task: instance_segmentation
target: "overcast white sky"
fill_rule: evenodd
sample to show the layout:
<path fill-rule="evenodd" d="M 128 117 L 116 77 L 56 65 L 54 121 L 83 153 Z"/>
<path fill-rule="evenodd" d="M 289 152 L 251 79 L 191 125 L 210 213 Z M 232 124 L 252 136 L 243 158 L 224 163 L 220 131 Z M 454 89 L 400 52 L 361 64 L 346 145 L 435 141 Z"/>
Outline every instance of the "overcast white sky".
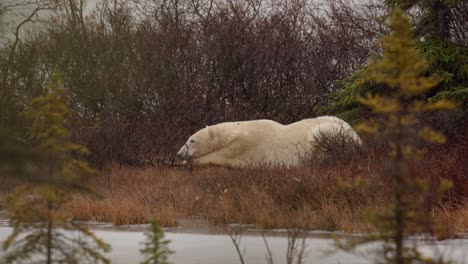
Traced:
<path fill-rule="evenodd" d="M 12 31 L 16 26 L 19 23 L 25 19 L 25 17 L 31 13 L 31 8 L 34 6 L 29 6 L 29 10 L 27 7 L 17 8 L 10 11 L 3 15 L 2 20 L 3 23 L 0 24 L 0 37 L 4 39 L 12 36 Z M 18 3 L 35 1 L 37 0 L 0 0 L 0 6 L 3 5 Z M 86 2 L 85 10 L 91 10 L 95 8 L 97 2 L 103 0 L 85 0 Z M 369 0 L 347 0 L 355 3 L 361 3 Z M 311 2 L 319 2 L 324 0 L 308 0 Z M 43 18 L 47 12 L 42 12 L 42 16 Z M 31 22 L 29 24 L 26 28 L 31 27 Z M 268 0 L 263 1 L 268 3 Z"/>
<path fill-rule="evenodd" d="M 4 13 L 2 17 L 1 16 L 0 33 L 1 39 L 5 39 L 13 36 L 12 32 L 16 26 L 28 16 L 31 14 L 31 10 L 33 9 L 35 5 L 28 5 L 14 8 L 10 8 L 8 12 Z M 30 0 L 0 0 L 0 6 L 11 5 L 28 2 L 33 2 Z M 87 0 L 85 9 L 89 10 L 93 9 L 96 5 L 97 0 Z M 42 17 L 46 16 L 47 12 L 41 12 L 38 16 Z M 33 24 L 29 22 L 26 28 L 29 27 Z"/>

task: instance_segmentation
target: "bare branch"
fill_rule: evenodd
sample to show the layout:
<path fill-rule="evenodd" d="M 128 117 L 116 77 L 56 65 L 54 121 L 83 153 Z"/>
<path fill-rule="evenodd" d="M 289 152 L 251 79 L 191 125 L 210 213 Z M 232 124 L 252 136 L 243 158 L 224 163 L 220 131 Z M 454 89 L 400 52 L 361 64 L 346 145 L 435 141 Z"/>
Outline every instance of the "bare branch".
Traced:
<path fill-rule="evenodd" d="M 241 264 L 245 264 L 245 263 L 242 251 L 240 249 L 240 243 L 242 236 L 242 231 L 239 229 L 224 227 L 224 229 L 225 233 L 229 236 L 235 247 L 237 253 L 239 257 L 240 261 Z"/>
<path fill-rule="evenodd" d="M 262 238 L 266 247 L 267 251 L 266 256 L 267 264 L 274 264 L 272 253 L 270 249 L 269 245 L 266 239 L 264 231 L 262 231 Z"/>
<path fill-rule="evenodd" d="M 17 46 L 20 41 L 20 33 L 22 28 L 28 23 L 32 23 L 34 22 L 33 18 L 41 11 L 52 10 L 57 7 L 52 3 L 48 1 L 43 1 L 39 0 L 32 2 L 26 2 L 21 5 L 12 5 L 17 7 L 22 6 L 27 6 L 33 4 L 36 6 L 30 11 L 29 15 L 16 26 L 13 32 L 14 38 L 13 44 L 11 46 L 10 51 L 8 56 L 8 60 L 5 66 L 3 71 L 2 86 L 5 87 L 9 72 L 10 68 Z M 10 8 L 12 7 L 10 4 Z"/>

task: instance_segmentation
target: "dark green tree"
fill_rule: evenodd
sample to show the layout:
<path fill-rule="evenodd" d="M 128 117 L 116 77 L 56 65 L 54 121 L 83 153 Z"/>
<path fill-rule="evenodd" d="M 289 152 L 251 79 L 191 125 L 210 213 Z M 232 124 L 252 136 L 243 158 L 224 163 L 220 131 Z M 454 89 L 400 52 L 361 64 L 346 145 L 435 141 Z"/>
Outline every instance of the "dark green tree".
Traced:
<path fill-rule="evenodd" d="M 359 73 L 356 80 L 357 84 L 367 82 L 382 86 L 385 92 L 368 93 L 365 97 L 356 99 L 364 106 L 368 108 L 374 113 L 374 117 L 362 122 L 357 126 L 358 130 L 375 136 L 384 137 L 390 148 L 386 167 L 383 172 L 391 180 L 393 201 L 383 210 L 373 213 L 369 219 L 377 226 L 379 233 L 366 238 L 365 241 L 374 240 L 383 241 L 382 256 L 383 263 L 405 264 L 414 263 L 435 263 L 431 260 L 423 258 L 415 247 L 406 246 L 404 242 L 412 234 L 429 230 L 432 224 L 431 217 L 425 210 L 423 205 L 424 197 L 429 194 L 428 182 L 418 175 L 414 176 L 409 173 L 409 163 L 413 160 L 420 159 L 424 153 L 420 148 L 420 143 L 426 141 L 440 144 L 445 142 L 445 136 L 427 125 L 419 118 L 421 113 L 425 113 L 455 108 L 455 104 L 445 99 L 429 102 L 423 96 L 433 90 L 441 80 L 437 75 L 425 75 L 430 64 L 428 60 L 420 56 L 420 50 L 416 48 L 417 40 L 414 39 L 409 21 L 400 9 L 396 8 L 389 20 L 390 34 L 382 38 L 381 43 L 383 50 L 383 57 L 370 62 L 367 68 Z M 451 186 L 451 181 L 440 180 L 437 193 L 430 193 L 436 201 L 441 194 Z"/>
<path fill-rule="evenodd" d="M 409 12 L 419 10 L 420 15 L 416 15 L 414 20 L 415 36 L 419 40 L 415 46 L 423 57 L 427 58 L 431 63 L 424 74 L 429 75 L 437 75 L 440 81 L 431 92 L 425 95 L 425 99 L 429 102 L 444 98 L 462 102 L 465 116 L 468 99 L 468 49 L 465 42 L 456 41 L 453 36 L 457 35 L 457 31 L 466 29 L 455 26 L 457 18 L 455 14 L 456 10 L 464 6 L 463 0 L 387 0 L 386 4 L 391 8 L 398 7 Z M 391 95 L 392 91 L 385 90 L 383 86 L 375 83 L 365 82 L 356 82 L 361 72 L 367 70 L 364 66 L 361 71 L 356 72 L 342 82 L 344 88 L 331 96 L 331 104 L 322 110 L 339 116 L 350 122 L 354 123 L 364 117 L 368 116 L 370 112 L 359 104 L 358 98 L 369 92 L 384 92 Z"/>
<path fill-rule="evenodd" d="M 91 192 L 83 185 L 87 179 L 96 175 L 97 171 L 91 168 L 88 163 L 80 159 L 89 152 L 83 147 L 69 141 L 69 131 L 65 127 L 68 110 L 64 102 L 64 95 L 61 86 L 61 77 L 56 74 L 51 77 L 50 90 L 48 94 L 34 99 L 25 118 L 31 122 L 30 137 L 35 151 L 40 154 L 40 159 L 36 162 L 26 164 L 32 172 L 27 181 L 21 181 L 19 185 L 10 196 L 8 203 L 8 210 L 13 231 L 3 244 L 6 254 L 5 258 L 7 263 L 23 263 L 31 261 L 35 263 L 109 263 L 108 259 L 100 252 L 109 250 L 109 246 L 99 239 L 85 227 L 79 225 L 69 220 L 60 209 L 74 192 Z"/>
<path fill-rule="evenodd" d="M 399 7 L 405 10 L 418 9 L 422 11 L 422 15 L 417 18 L 416 31 L 420 35 L 434 37 L 441 39 L 449 39 L 451 36 L 451 28 L 452 20 L 457 18 L 452 16 L 452 9 L 457 8 L 464 0 L 385 0 L 386 4 L 392 8 Z"/>

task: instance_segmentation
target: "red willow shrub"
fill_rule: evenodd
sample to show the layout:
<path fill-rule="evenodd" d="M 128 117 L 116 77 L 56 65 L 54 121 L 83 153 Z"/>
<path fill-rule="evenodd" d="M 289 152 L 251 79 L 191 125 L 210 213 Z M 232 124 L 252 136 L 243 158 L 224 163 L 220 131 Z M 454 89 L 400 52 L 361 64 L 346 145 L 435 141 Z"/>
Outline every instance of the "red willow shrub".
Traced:
<path fill-rule="evenodd" d="M 96 165 L 111 162 L 137 165 L 173 162 L 175 153 L 186 137 L 204 126 L 226 121 L 267 118 L 286 123 L 319 115 L 319 109 L 328 103 L 328 95 L 341 88 L 339 82 L 366 62 L 371 55 L 379 52 L 375 40 L 384 29 L 378 18 L 386 12 L 382 4 L 375 0 L 361 1 L 328 0 L 324 1 L 286 0 L 188 0 L 170 1 L 148 0 L 124 0 L 120 1 L 103 1 L 94 12 L 87 14 L 73 1 L 63 1 L 50 20 L 41 29 L 30 33 L 19 45 L 10 69 L 9 85 L 22 102 L 18 102 L 19 108 L 26 108 L 30 99 L 45 91 L 48 74 L 55 69 L 62 73 L 73 118 L 69 124 L 75 140 L 87 146 L 93 154 L 90 158 Z M 0 67 L 9 61 L 6 52 L 0 52 Z"/>
<path fill-rule="evenodd" d="M 75 138 L 89 147 L 94 154 L 93 161 L 101 164 L 112 161 L 131 164 L 162 163 L 173 163 L 173 155 L 188 135 L 205 126 L 225 121 L 267 118 L 283 122 L 291 122 L 318 115 L 318 108 L 327 103 L 327 95 L 340 87 L 339 81 L 355 70 L 377 51 L 375 40 L 380 27 L 375 17 L 379 13 L 366 7 L 342 1 L 332 0 L 320 5 L 306 1 L 274 1 L 266 2 L 254 0 L 224 1 L 197 0 L 171 1 L 135 1 L 101 7 L 102 15 L 85 21 L 80 32 L 75 31 L 64 17 L 65 26 L 50 25 L 45 39 L 59 56 L 52 64 L 57 64 L 64 72 L 71 105 L 79 122 L 72 124 Z"/>

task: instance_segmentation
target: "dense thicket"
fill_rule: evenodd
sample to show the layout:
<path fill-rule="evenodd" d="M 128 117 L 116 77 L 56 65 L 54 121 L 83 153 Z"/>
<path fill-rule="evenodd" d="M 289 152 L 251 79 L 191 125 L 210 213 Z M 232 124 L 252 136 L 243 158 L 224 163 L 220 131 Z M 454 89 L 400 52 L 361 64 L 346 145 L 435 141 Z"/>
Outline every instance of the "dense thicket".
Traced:
<path fill-rule="evenodd" d="M 23 30 L 18 39 L 4 40 L 0 51 L 1 109 L 1 126 L 22 126 L 21 112 L 28 109 L 31 99 L 45 93 L 49 77 L 54 70 L 63 73 L 68 105 L 72 113 L 69 125 L 75 141 L 91 149 L 93 163 L 103 164 L 112 161 L 129 164 L 164 163 L 173 162 L 176 150 L 191 133 L 204 126 L 224 121 L 267 118 L 283 122 L 290 122 L 323 114 L 338 114 L 351 121 L 363 114 L 356 102 L 357 97 L 369 88 L 351 86 L 353 77 L 344 82 L 345 90 L 341 81 L 365 65 L 369 57 L 380 52 L 375 40 L 386 30 L 382 22 L 389 7 L 399 1 L 355 1 L 329 0 L 324 1 L 196 0 L 158 0 L 100 1 L 97 9 L 88 12 L 81 4 L 87 1 L 63 1 L 35 0 L 39 7 L 51 9 L 47 20 L 36 23 L 33 31 Z M 420 44 L 428 57 L 434 57 L 433 69 L 444 77 L 443 85 L 434 96 L 445 96 L 466 99 L 466 18 L 466 2 L 456 1 L 447 8 L 448 31 L 442 33 L 451 36 L 446 40 L 435 40 L 425 33 L 429 40 Z M 426 16 L 432 7 L 428 1 L 407 1 L 408 7 L 423 32 L 430 32 Z M 323 110 L 330 102 L 329 94 L 335 94 L 331 107 Z"/>
<path fill-rule="evenodd" d="M 9 70 L 2 73 L 3 83 L 8 92 L 8 104 L 1 104 L 10 117 L 28 108 L 28 102 L 33 98 L 44 93 L 48 78 L 54 69 L 63 74 L 68 103 L 72 111 L 71 129 L 76 140 L 90 148 L 94 162 L 116 161 L 121 163 L 160 162 L 172 161 L 176 150 L 187 135 L 204 126 L 223 121 L 268 118 L 283 122 L 290 122 L 317 115 L 317 109 L 327 103 L 327 94 L 340 88 L 337 81 L 346 77 L 367 59 L 377 49 L 374 41 L 381 28 L 368 8 L 338 1 L 329 1 L 321 5 L 303 1 L 265 1 L 250 0 L 234 1 L 186 0 L 176 1 L 141 0 L 137 1 L 106 2 L 93 12 L 85 15 L 78 1 L 67 1 L 58 6 L 51 19 L 24 37 L 12 50 L 13 40 L 0 54 L 0 64 Z"/>

